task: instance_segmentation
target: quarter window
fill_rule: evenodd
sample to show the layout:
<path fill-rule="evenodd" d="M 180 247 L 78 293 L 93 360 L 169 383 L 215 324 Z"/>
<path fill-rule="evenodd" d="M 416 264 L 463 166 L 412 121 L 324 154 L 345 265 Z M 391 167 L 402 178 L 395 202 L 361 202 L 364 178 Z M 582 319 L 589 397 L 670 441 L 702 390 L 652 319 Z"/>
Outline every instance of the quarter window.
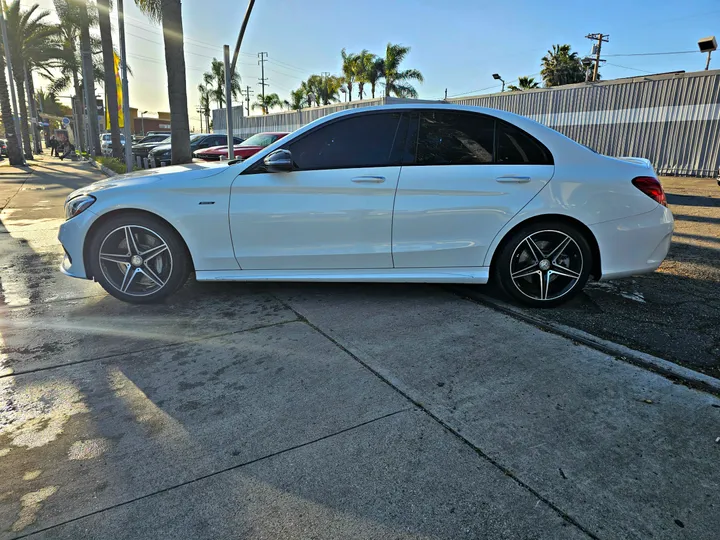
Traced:
<path fill-rule="evenodd" d="M 296 167 L 300 170 L 313 170 L 343 168 L 381 167 L 399 164 L 399 160 L 392 151 L 397 139 L 399 146 L 404 146 L 404 132 L 399 135 L 401 113 L 377 113 L 375 114 L 363 114 L 336 121 L 321 127 L 291 143 L 287 147 L 292 153 Z"/>
<path fill-rule="evenodd" d="M 527 133 L 513 125 L 501 121 L 497 121 L 496 138 L 496 160 L 498 164 L 533 164 L 538 165 L 553 164 L 552 156 L 545 146 Z"/>

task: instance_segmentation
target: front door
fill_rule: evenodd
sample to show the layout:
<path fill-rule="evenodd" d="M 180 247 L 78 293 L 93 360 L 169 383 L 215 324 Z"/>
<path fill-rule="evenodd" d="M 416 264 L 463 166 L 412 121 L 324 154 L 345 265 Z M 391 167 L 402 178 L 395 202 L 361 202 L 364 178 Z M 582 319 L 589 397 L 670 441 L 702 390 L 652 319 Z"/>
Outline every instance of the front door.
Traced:
<path fill-rule="evenodd" d="M 526 205 L 552 177 L 554 170 L 552 155 L 540 142 L 518 128 L 491 116 L 472 112 L 424 110 L 413 119 L 409 147 L 415 149 L 414 155 L 404 162 L 396 197 L 393 228 L 393 257 L 396 268 L 469 267 L 481 266 L 491 242 L 504 225 Z"/>
<path fill-rule="evenodd" d="M 392 268 L 391 238 L 393 202 L 400 172 L 400 148 L 404 146 L 405 132 L 397 133 L 406 126 L 400 113 L 374 111 L 331 121 L 288 141 L 283 147 L 292 153 L 294 166 L 291 172 L 267 172 L 261 160 L 237 177 L 232 186 L 229 213 L 235 255 L 241 268 L 259 270 L 356 269 Z"/>

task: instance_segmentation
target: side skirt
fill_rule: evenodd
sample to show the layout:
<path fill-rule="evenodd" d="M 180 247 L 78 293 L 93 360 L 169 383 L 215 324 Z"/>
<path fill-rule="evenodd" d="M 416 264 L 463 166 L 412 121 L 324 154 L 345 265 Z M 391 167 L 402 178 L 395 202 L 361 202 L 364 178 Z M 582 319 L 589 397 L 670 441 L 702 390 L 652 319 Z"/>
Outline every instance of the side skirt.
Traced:
<path fill-rule="evenodd" d="M 465 283 L 484 284 L 488 282 L 489 276 L 489 267 L 464 267 L 460 268 L 422 268 L 376 269 L 292 270 L 236 270 L 214 271 L 196 271 L 196 280 L 201 281 L 243 281 L 326 282 L 393 282 L 416 283 Z"/>

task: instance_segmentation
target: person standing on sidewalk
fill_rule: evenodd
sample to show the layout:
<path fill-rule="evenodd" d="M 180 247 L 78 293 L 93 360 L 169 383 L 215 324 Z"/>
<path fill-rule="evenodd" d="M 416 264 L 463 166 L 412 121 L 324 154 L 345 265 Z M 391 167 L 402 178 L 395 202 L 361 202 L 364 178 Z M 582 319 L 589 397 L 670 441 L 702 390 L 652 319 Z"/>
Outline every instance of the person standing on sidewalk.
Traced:
<path fill-rule="evenodd" d="M 49 141 L 49 145 L 51 149 L 51 157 L 53 156 L 57 156 L 58 154 L 57 147 L 58 149 L 58 142 L 55 136 L 56 135 L 52 135 Z"/>

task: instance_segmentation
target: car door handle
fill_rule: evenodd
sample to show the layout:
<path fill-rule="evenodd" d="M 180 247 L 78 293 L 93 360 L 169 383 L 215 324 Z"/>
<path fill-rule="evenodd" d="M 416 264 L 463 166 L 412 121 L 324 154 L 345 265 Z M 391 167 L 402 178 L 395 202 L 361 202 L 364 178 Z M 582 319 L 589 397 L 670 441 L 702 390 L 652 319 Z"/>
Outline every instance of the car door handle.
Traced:
<path fill-rule="evenodd" d="M 496 177 L 496 181 L 502 183 L 526 183 L 530 182 L 531 178 L 527 176 L 513 176 L 509 175 L 507 176 Z"/>
<path fill-rule="evenodd" d="M 357 177 L 353 177 L 351 181 L 355 183 L 381 183 L 385 182 L 385 177 L 381 176 L 361 176 Z"/>

